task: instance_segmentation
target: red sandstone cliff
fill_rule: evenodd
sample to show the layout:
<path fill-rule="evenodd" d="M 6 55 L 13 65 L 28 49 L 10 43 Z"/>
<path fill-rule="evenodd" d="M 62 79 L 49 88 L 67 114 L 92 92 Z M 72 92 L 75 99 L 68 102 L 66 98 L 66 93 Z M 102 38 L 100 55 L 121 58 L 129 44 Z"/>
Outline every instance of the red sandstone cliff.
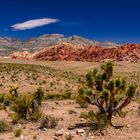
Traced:
<path fill-rule="evenodd" d="M 49 47 L 35 54 L 21 55 L 26 57 L 23 58 L 22 56 L 22 59 L 31 59 L 45 61 L 47 60 L 52 61 L 59 60 L 76 61 L 102 61 L 106 59 L 109 59 L 117 61 L 126 61 L 135 62 L 140 61 L 140 44 L 127 44 L 120 47 L 114 47 L 108 48 L 97 46 L 82 47 L 78 46 L 74 46 L 70 44 L 64 44 L 56 46 L 52 47 Z M 11 55 L 12 58 L 19 59 L 19 54 L 17 55 Z"/>

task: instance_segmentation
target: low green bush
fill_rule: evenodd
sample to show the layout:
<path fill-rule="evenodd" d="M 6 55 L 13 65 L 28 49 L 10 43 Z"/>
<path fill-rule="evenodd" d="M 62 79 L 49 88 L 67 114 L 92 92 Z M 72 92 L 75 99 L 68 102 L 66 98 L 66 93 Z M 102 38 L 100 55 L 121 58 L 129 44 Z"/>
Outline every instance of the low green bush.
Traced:
<path fill-rule="evenodd" d="M 54 100 L 58 100 L 71 99 L 71 94 L 73 93 L 69 92 L 66 92 L 62 93 L 46 93 L 46 95 L 44 97 L 45 100 L 51 99 Z"/>
<path fill-rule="evenodd" d="M 15 130 L 14 133 L 15 138 L 16 137 L 20 137 L 22 133 L 22 130 L 19 128 Z"/>
<path fill-rule="evenodd" d="M 5 120 L 0 120 L 0 132 L 8 132 L 12 131 L 12 125 L 8 122 Z"/>
<path fill-rule="evenodd" d="M 0 93 L 0 103 L 3 103 L 5 96 L 3 93 Z"/>

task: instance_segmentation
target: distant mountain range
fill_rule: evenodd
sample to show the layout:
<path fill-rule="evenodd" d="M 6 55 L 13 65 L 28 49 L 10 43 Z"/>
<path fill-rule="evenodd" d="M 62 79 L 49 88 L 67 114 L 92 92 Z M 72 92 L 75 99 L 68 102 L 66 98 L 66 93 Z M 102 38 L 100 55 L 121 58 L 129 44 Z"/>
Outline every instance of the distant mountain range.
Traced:
<path fill-rule="evenodd" d="M 111 47 L 118 46 L 120 45 L 112 42 L 102 42 L 91 40 L 78 36 L 76 36 L 64 37 L 64 35 L 60 34 L 46 34 L 48 35 L 43 35 L 39 37 L 30 39 L 31 40 L 22 41 L 24 40 L 15 39 L 8 37 L 0 37 L 0 56 L 7 56 L 12 53 L 15 52 L 21 52 L 23 51 L 34 52 L 42 50 L 44 48 L 61 44 L 62 43 L 69 43 L 73 45 L 86 46 L 92 46 L 90 45 L 96 46 Z"/>

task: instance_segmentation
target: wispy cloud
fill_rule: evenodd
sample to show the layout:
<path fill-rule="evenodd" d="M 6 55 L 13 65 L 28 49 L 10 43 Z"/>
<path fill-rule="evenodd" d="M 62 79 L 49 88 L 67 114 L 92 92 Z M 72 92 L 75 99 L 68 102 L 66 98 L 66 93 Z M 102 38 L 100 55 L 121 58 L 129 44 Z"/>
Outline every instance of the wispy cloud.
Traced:
<path fill-rule="evenodd" d="M 14 31 L 23 30 L 33 29 L 34 28 L 39 27 L 53 23 L 55 23 L 59 21 L 58 19 L 46 18 L 41 18 L 43 19 L 39 19 L 29 20 L 22 23 L 18 23 L 11 26 Z"/>

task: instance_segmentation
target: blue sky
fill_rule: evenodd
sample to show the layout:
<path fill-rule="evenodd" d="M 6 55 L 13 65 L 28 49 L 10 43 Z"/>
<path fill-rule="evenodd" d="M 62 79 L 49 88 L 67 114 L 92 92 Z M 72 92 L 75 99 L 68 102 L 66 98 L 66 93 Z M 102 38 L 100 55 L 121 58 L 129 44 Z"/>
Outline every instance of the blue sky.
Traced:
<path fill-rule="evenodd" d="M 112 41 L 120 43 L 124 43 L 128 42 L 135 43 L 140 43 L 140 0 L 0 0 L 0 36 L 8 36 L 17 38 L 26 39 L 38 36 L 45 34 L 58 33 L 66 35 L 64 36 L 79 35 L 88 38 L 101 41 Z"/>

